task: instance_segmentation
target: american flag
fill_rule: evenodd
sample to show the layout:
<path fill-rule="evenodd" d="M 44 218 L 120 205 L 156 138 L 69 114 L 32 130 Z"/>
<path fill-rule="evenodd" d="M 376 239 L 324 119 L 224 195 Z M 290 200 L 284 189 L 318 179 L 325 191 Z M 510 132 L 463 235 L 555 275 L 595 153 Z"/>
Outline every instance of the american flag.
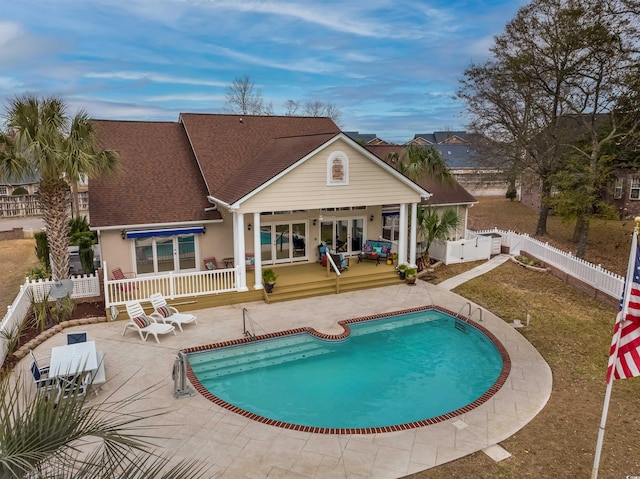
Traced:
<path fill-rule="evenodd" d="M 620 309 L 616 319 L 611 347 L 606 380 L 608 384 L 613 379 L 624 379 L 640 375 L 640 250 L 637 243 L 637 233 L 634 233 L 634 239 L 631 254 L 635 256 L 629 260 L 629 267 L 634 269 L 631 284 L 627 279 L 620 304 Z M 625 301 L 628 294 L 628 301 L 625 307 Z"/>

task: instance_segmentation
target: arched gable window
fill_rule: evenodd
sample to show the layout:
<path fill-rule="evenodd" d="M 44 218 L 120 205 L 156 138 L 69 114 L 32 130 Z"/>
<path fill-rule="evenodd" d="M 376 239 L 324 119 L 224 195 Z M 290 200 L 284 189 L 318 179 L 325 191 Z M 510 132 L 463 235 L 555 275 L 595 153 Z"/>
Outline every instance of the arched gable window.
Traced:
<path fill-rule="evenodd" d="M 342 185 L 348 185 L 349 177 L 348 159 L 345 153 L 337 151 L 330 155 L 327 161 L 327 186 Z"/>

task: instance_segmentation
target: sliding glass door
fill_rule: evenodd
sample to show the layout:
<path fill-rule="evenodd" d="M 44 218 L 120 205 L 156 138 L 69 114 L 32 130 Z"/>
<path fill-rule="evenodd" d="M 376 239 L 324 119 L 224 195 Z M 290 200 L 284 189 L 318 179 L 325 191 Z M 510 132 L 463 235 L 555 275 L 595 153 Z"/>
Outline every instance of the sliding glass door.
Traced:
<path fill-rule="evenodd" d="M 364 231 L 365 217 L 354 217 L 352 218 L 342 218 L 338 219 L 332 218 L 325 218 L 321 221 L 320 228 L 320 237 L 323 243 L 329 247 L 332 251 L 349 255 L 354 255 L 360 252 L 364 239 Z"/>
<path fill-rule="evenodd" d="M 266 223 L 261 225 L 261 241 L 262 263 L 267 264 L 283 263 L 307 260 L 307 232 L 308 226 L 306 222 L 278 222 L 276 223 Z"/>
<path fill-rule="evenodd" d="M 195 235 L 178 235 L 167 237 L 156 237 L 136 238 L 134 243 L 136 272 L 138 275 L 151 274 L 161 274 L 173 271 L 177 272 L 196 271 L 196 244 Z"/>

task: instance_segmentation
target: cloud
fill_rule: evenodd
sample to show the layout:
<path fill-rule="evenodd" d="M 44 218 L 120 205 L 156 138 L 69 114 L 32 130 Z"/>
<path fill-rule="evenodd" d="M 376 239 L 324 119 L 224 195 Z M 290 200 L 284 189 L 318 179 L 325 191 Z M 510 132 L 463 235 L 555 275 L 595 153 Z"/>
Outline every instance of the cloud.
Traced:
<path fill-rule="evenodd" d="M 292 17 L 310 24 L 318 25 L 330 30 L 358 36 L 380 38 L 405 38 L 409 36 L 406 30 L 392 28 L 377 19 L 367 21 L 366 17 L 376 7 L 371 1 L 366 9 L 357 4 L 355 9 L 347 1 L 337 4 L 329 2 L 320 2 L 313 4 L 306 2 L 298 4 L 294 2 L 218 0 L 212 0 L 208 3 L 214 8 L 254 14 L 266 14 L 284 17 Z"/>
<path fill-rule="evenodd" d="M 134 81 L 146 81 L 158 83 L 196 85 L 215 87 L 224 87 L 228 86 L 228 82 L 211 81 L 202 79 L 186 77 L 180 77 L 163 75 L 152 72 L 129 72 L 121 71 L 119 72 L 89 72 L 84 74 L 84 77 L 89 78 L 113 80 Z"/>
<path fill-rule="evenodd" d="M 5 21 L 0 21 L 0 64 L 6 69 L 30 64 L 34 62 L 39 58 L 44 57 L 60 49 L 62 42 L 54 38 L 49 38 L 33 34 L 27 31 L 17 22 Z"/>

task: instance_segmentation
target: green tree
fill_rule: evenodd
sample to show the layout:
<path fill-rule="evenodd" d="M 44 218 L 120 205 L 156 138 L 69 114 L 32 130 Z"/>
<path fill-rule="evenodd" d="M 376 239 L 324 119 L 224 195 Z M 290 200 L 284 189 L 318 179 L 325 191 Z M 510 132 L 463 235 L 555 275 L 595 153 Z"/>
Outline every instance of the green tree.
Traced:
<path fill-rule="evenodd" d="M 598 119 L 602 114 L 611 115 L 619 97 L 627 92 L 637 64 L 638 24 L 637 12 L 626 10 L 620 0 L 535 0 L 519 10 L 502 34 L 496 37 L 492 51 L 494 58 L 486 64 L 468 69 L 461 95 L 467 102 L 471 114 L 478 124 L 493 132 L 505 133 L 506 142 L 515 144 L 529 170 L 537 176 L 541 185 L 542 204 L 536 230 L 537 235 L 546 235 L 546 221 L 551 203 L 551 191 L 559 189 L 551 181 L 562 168 L 567 156 L 567 147 L 573 147 L 577 136 L 589 134 L 588 148 L 582 151 L 582 160 L 589 164 L 593 181 L 601 177 L 598 167 L 601 147 L 621 134 L 619 118 L 612 122 L 612 134 L 601 137 Z M 580 238 L 579 255 L 585 251 L 589 223 L 584 216 L 577 217 Z M 576 128 L 567 128 L 567 118 L 577 123 Z M 591 211 L 588 206 L 575 211 Z"/>
<path fill-rule="evenodd" d="M 432 244 L 435 240 L 445 241 L 451 233 L 455 231 L 460 226 L 460 218 L 455 209 L 450 208 L 443 211 L 439 214 L 435 208 L 431 207 L 419 208 L 417 218 L 418 233 L 425 243 L 425 248 L 424 259 L 428 264 L 429 256 L 429 251 Z"/>
<path fill-rule="evenodd" d="M 57 98 L 38 99 L 34 96 L 21 96 L 11 101 L 6 114 L 5 130 L 0 133 L 0 178 L 6 179 L 29 174 L 40 175 L 39 200 L 42 209 L 52 261 L 52 279 L 69 278 L 68 228 L 69 206 L 69 186 L 67 179 L 74 183 L 81 173 L 91 177 L 115 172 L 117 168 L 117 155 L 114 151 L 98 149 L 94 127 L 86 113 L 81 110 L 73 119 L 68 116 L 64 102 Z"/>
<path fill-rule="evenodd" d="M 145 437 L 150 427 L 147 421 L 164 413 L 150 407 L 146 412 L 131 414 L 123 412 L 136 401 L 145 401 L 144 393 L 124 400 L 94 404 L 90 403 L 85 396 L 74 392 L 57 403 L 42 390 L 34 393 L 26 388 L 22 379 L 6 374 L 0 378 L 0 478 L 54 478 L 58 479 L 109 478 L 161 478 L 172 479 L 205 477 L 206 466 L 194 460 L 182 461 L 173 466 L 169 465 L 171 458 L 156 454 Z"/>
<path fill-rule="evenodd" d="M 105 174 L 112 174 L 116 172 L 118 167 L 117 156 L 112 150 L 99 150 L 97 134 L 93 123 L 86 112 L 80 111 L 72 119 L 68 134 L 64 136 L 62 147 L 62 156 L 65 179 L 70 183 L 73 201 L 74 217 L 79 217 L 78 183 L 83 175 L 92 178 Z"/>

